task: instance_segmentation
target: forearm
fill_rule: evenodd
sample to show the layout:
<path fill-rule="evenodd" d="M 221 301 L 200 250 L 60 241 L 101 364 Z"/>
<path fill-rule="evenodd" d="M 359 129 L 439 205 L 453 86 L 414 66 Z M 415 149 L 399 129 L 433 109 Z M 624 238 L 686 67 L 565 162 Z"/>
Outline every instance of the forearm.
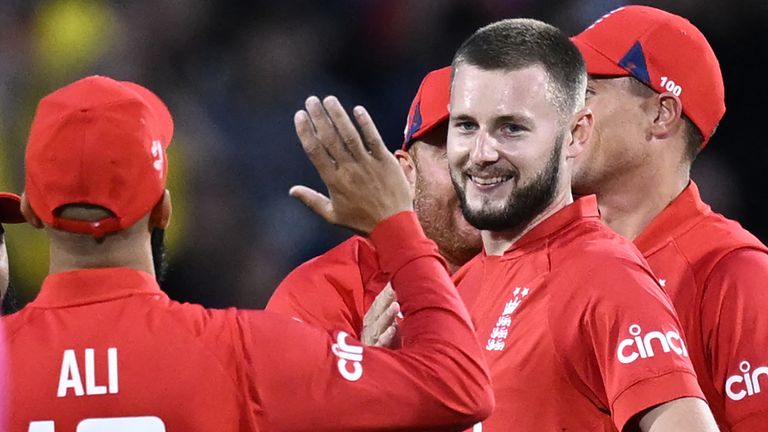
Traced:
<path fill-rule="evenodd" d="M 687 397 L 668 402 L 651 409 L 642 416 L 639 421 L 640 430 L 644 432 L 716 432 L 719 430 L 712 415 L 705 401 L 697 398 Z"/>
<path fill-rule="evenodd" d="M 384 224 L 397 224 L 397 230 L 390 226 L 377 227 L 371 236 L 378 252 L 382 270 L 392 275 L 392 285 L 395 289 L 405 318 L 401 325 L 402 353 L 421 367 L 423 373 L 435 380 L 428 385 L 434 386 L 434 391 L 441 391 L 443 400 L 461 412 L 467 412 L 478 408 L 478 404 L 487 406 L 492 398 L 487 369 L 483 361 L 483 355 L 476 339 L 470 317 L 451 280 L 435 245 L 425 237 L 414 214 L 402 213 L 388 220 Z"/>

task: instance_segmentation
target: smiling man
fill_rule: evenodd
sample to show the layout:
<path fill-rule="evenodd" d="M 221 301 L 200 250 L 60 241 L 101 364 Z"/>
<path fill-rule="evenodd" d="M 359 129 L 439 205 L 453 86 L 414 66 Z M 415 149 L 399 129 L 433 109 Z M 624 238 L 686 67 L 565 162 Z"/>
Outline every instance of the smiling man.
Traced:
<path fill-rule="evenodd" d="M 592 113 L 583 107 L 587 76 L 577 48 L 558 29 L 535 20 L 505 20 L 480 29 L 460 47 L 454 58 L 447 151 L 451 175 L 467 220 L 481 231 L 485 251 L 464 267 L 458 288 L 471 312 L 491 370 L 497 405 L 491 417 L 474 429 L 483 431 L 534 430 L 569 430 L 716 431 L 715 424 L 699 389 L 672 305 L 656 282 L 639 252 L 627 241 L 601 223 L 594 195 L 573 200 L 570 182 L 574 160 L 589 139 L 593 125 Z"/>

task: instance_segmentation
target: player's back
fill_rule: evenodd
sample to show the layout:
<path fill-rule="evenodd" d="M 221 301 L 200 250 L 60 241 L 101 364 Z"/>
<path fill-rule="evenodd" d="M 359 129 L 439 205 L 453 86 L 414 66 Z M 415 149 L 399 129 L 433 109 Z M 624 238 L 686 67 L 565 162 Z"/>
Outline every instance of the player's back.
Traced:
<path fill-rule="evenodd" d="M 163 431 L 223 431 L 256 430 L 253 420 L 245 417 L 244 391 L 240 388 L 246 380 L 237 379 L 244 372 L 239 362 L 234 310 L 206 310 L 198 306 L 173 302 L 161 292 L 148 274 L 126 269 L 108 269 L 61 273 L 48 278 L 38 298 L 17 314 L 5 317 L 12 369 L 12 404 L 10 431 L 61 432 L 119 430 Z"/>

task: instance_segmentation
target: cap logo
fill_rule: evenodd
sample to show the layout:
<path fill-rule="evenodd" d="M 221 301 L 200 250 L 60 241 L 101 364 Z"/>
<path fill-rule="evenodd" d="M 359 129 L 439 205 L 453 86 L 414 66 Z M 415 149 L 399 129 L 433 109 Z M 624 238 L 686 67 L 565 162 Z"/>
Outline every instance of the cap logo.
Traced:
<path fill-rule="evenodd" d="M 640 42 L 636 42 L 623 58 L 619 61 L 619 65 L 628 71 L 636 78 L 645 84 L 651 86 L 650 78 L 647 67 L 644 53 Z"/>
<path fill-rule="evenodd" d="M 163 169 L 164 165 L 163 160 L 163 150 L 162 145 L 160 140 L 154 139 L 156 140 L 152 140 L 151 151 L 152 157 L 154 158 L 153 167 L 158 173 L 161 178 L 163 177 Z"/>
<path fill-rule="evenodd" d="M 417 102 L 414 108 L 414 113 L 410 120 L 408 129 L 407 129 L 406 133 L 405 142 L 410 141 L 412 137 L 420 128 L 422 124 L 422 116 L 420 112 L 420 102 Z"/>

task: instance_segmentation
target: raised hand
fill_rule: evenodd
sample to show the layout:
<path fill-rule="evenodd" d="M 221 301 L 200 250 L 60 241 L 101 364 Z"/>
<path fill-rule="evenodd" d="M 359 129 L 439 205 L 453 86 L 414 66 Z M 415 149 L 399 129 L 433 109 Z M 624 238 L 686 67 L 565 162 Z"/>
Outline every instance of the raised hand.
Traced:
<path fill-rule="evenodd" d="M 360 134 L 335 96 L 328 96 L 321 102 L 315 95 L 306 100 L 306 110 L 299 110 L 294 117 L 295 128 L 306 154 L 317 170 L 328 190 L 328 197 L 306 186 L 293 186 L 289 193 L 330 223 L 353 229 L 366 234 L 370 233 L 379 222 L 399 212 L 413 209 L 411 192 L 407 181 L 394 156 L 388 151 L 367 111 L 359 106 L 353 110 L 355 121 L 360 128 Z"/>

